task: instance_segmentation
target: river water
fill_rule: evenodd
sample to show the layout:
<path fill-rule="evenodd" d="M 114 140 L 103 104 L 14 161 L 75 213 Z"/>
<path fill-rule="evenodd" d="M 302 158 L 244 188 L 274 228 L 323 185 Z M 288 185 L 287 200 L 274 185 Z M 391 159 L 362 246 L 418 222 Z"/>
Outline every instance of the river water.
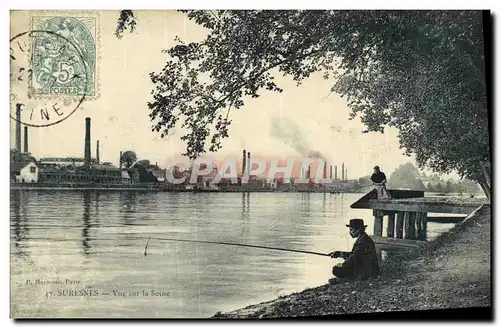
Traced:
<path fill-rule="evenodd" d="M 164 241 L 154 238 L 175 238 L 238 243 L 304 250 L 326 253 L 335 250 L 350 250 L 353 242 L 345 225 L 350 218 L 359 217 L 365 219 L 370 234 L 372 230 L 372 210 L 353 210 L 349 206 L 363 195 L 359 194 L 334 195 L 317 193 L 179 193 L 11 191 L 11 314 L 15 317 L 94 317 L 189 318 L 210 317 L 218 311 L 228 311 L 326 283 L 331 276 L 331 267 L 339 261 L 323 256 L 232 246 Z M 429 239 L 454 224 L 429 224 Z M 147 256 L 143 255 L 147 244 Z"/>

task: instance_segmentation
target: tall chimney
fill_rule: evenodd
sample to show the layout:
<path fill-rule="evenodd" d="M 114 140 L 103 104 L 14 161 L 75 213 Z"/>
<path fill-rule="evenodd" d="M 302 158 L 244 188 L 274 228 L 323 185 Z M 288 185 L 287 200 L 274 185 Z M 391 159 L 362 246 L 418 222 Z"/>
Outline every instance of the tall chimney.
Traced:
<path fill-rule="evenodd" d="M 26 125 L 24 128 L 24 152 L 27 153 L 29 152 L 28 145 L 28 128 Z"/>
<path fill-rule="evenodd" d="M 332 168 L 331 164 L 329 168 L 330 170 L 330 179 L 332 179 Z"/>
<path fill-rule="evenodd" d="M 310 179 L 310 171 L 311 167 L 309 164 L 307 174 L 307 179 Z"/>
<path fill-rule="evenodd" d="M 88 116 L 85 120 L 86 125 L 85 130 L 85 141 L 84 160 L 86 165 L 90 165 L 91 159 L 91 120 Z"/>
<path fill-rule="evenodd" d="M 96 158 L 97 164 L 100 164 L 100 159 L 99 144 L 99 140 L 97 140 L 96 153 Z"/>
<path fill-rule="evenodd" d="M 338 178 L 337 171 L 337 165 L 335 165 L 335 180 L 339 179 Z"/>
<path fill-rule="evenodd" d="M 250 177 L 251 165 L 252 167 L 251 162 L 250 152 L 247 153 L 248 158 L 246 166 L 247 168 L 247 176 Z"/>
<path fill-rule="evenodd" d="M 22 151 L 21 146 L 21 104 L 17 103 L 19 104 L 16 104 L 16 117 L 15 140 L 15 146 L 16 150 L 20 152 Z"/>
<path fill-rule="evenodd" d="M 245 169 L 246 171 L 246 150 L 243 150 L 243 157 L 242 172 L 242 177 L 245 176 L 246 172 Z"/>
<path fill-rule="evenodd" d="M 120 170 L 122 167 L 122 151 L 120 151 L 119 166 Z"/>
<path fill-rule="evenodd" d="M 344 167 L 344 163 L 342 163 L 342 181 L 344 181 L 344 176 L 345 172 Z"/>
<path fill-rule="evenodd" d="M 345 169 L 345 179 L 347 182 L 347 169 Z"/>
<path fill-rule="evenodd" d="M 323 178 L 326 179 L 327 177 L 327 163 L 325 160 L 323 174 Z"/>

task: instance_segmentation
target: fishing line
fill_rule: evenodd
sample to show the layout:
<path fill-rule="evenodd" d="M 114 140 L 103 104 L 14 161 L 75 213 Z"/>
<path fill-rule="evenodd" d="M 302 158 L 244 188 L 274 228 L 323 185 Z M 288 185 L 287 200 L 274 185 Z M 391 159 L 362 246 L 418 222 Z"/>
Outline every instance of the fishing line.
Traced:
<path fill-rule="evenodd" d="M 185 242 L 198 243 L 213 244 L 224 245 L 235 246 L 255 248 L 275 250 L 292 252 L 309 254 L 322 256 L 326 256 L 330 257 L 330 255 L 326 253 L 315 252 L 309 251 L 289 249 L 283 248 L 273 247 L 254 245 L 242 244 L 238 243 L 220 242 L 211 241 L 193 240 L 186 239 L 164 238 L 153 238 L 151 236 L 146 244 L 145 253 L 145 257 L 148 253 L 146 252 L 149 240 L 153 239 L 165 241 L 172 241 Z"/>

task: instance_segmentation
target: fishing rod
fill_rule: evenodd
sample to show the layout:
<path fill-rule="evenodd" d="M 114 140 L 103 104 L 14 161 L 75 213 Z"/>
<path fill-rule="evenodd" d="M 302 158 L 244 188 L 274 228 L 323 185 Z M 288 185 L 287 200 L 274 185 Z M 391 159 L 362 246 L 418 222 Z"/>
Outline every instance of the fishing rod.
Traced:
<path fill-rule="evenodd" d="M 220 242 L 211 241 L 193 240 L 186 239 L 164 238 L 152 238 L 151 236 L 146 244 L 145 251 L 145 256 L 147 256 L 146 250 L 150 240 L 155 239 L 165 241 L 171 241 L 188 242 L 197 243 L 214 244 L 223 245 L 236 246 L 256 248 L 275 250 L 292 252 L 309 254 L 322 256 L 326 256 L 330 257 L 330 255 L 326 253 L 322 253 L 309 251 L 289 249 L 283 248 L 271 247 L 255 245 L 242 244 L 238 243 Z"/>

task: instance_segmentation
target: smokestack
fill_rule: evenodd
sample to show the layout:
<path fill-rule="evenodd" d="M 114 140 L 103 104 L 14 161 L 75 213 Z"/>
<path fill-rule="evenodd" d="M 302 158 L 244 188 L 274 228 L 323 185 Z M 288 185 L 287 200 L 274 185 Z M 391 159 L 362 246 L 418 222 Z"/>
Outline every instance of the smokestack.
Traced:
<path fill-rule="evenodd" d="M 16 104 L 16 117 L 15 140 L 15 147 L 17 151 L 21 152 L 21 106 L 23 104 Z"/>
<path fill-rule="evenodd" d="M 96 153 L 96 158 L 97 164 L 100 164 L 100 159 L 99 144 L 99 140 L 97 140 Z"/>
<path fill-rule="evenodd" d="M 339 179 L 338 178 L 337 171 L 337 165 L 335 165 L 335 180 Z"/>
<path fill-rule="evenodd" d="M 91 120 L 88 116 L 85 120 L 86 125 L 85 132 L 85 144 L 84 157 L 85 163 L 86 165 L 90 165 L 91 157 Z"/>
<path fill-rule="evenodd" d="M 28 147 L 28 128 L 26 125 L 24 128 L 24 152 L 27 153 L 29 152 Z"/>
<path fill-rule="evenodd" d="M 120 170 L 122 167 L 122 151 L 120 151 L 119 166 Z"/>
<path fill-rule="evenodd" d="M 329 168 L 330 170 L 330 179 L 332 179 L 332 168 L 331 164 Z"/>
<path fill-rule="evenodd" d="M 242 177 L 245 176 L 246 172 L 245 169 L 246 171 L 246 150 L 243 150 L 243 157 L 242 172 Z"/>
<path fill-rule="evenodd" d="M 309 164 L 307 174 L 307 179 L 310 179 L 310 171 L 311 167 Z"/>
<path fill-rule="evenodd" d="M 346 180 L 344 178 L 345 171 L 344 168 L 344 163 L 342 163 L 342 181 Z"/>
<path fill-rule="evenodd" d="M 252 167 L 251 163 L 250 158 L 251 160 L 250 153 L 249 151 L 247 154 L 248 158 L 246 166 L 247 166 L 247 173 L 248 177 L 250 177 L 251 165 Z"/>
<path fill-rule="evenodd" d="M 345 180 L 347 180 L 347 168 L 345 171 Z"/>

